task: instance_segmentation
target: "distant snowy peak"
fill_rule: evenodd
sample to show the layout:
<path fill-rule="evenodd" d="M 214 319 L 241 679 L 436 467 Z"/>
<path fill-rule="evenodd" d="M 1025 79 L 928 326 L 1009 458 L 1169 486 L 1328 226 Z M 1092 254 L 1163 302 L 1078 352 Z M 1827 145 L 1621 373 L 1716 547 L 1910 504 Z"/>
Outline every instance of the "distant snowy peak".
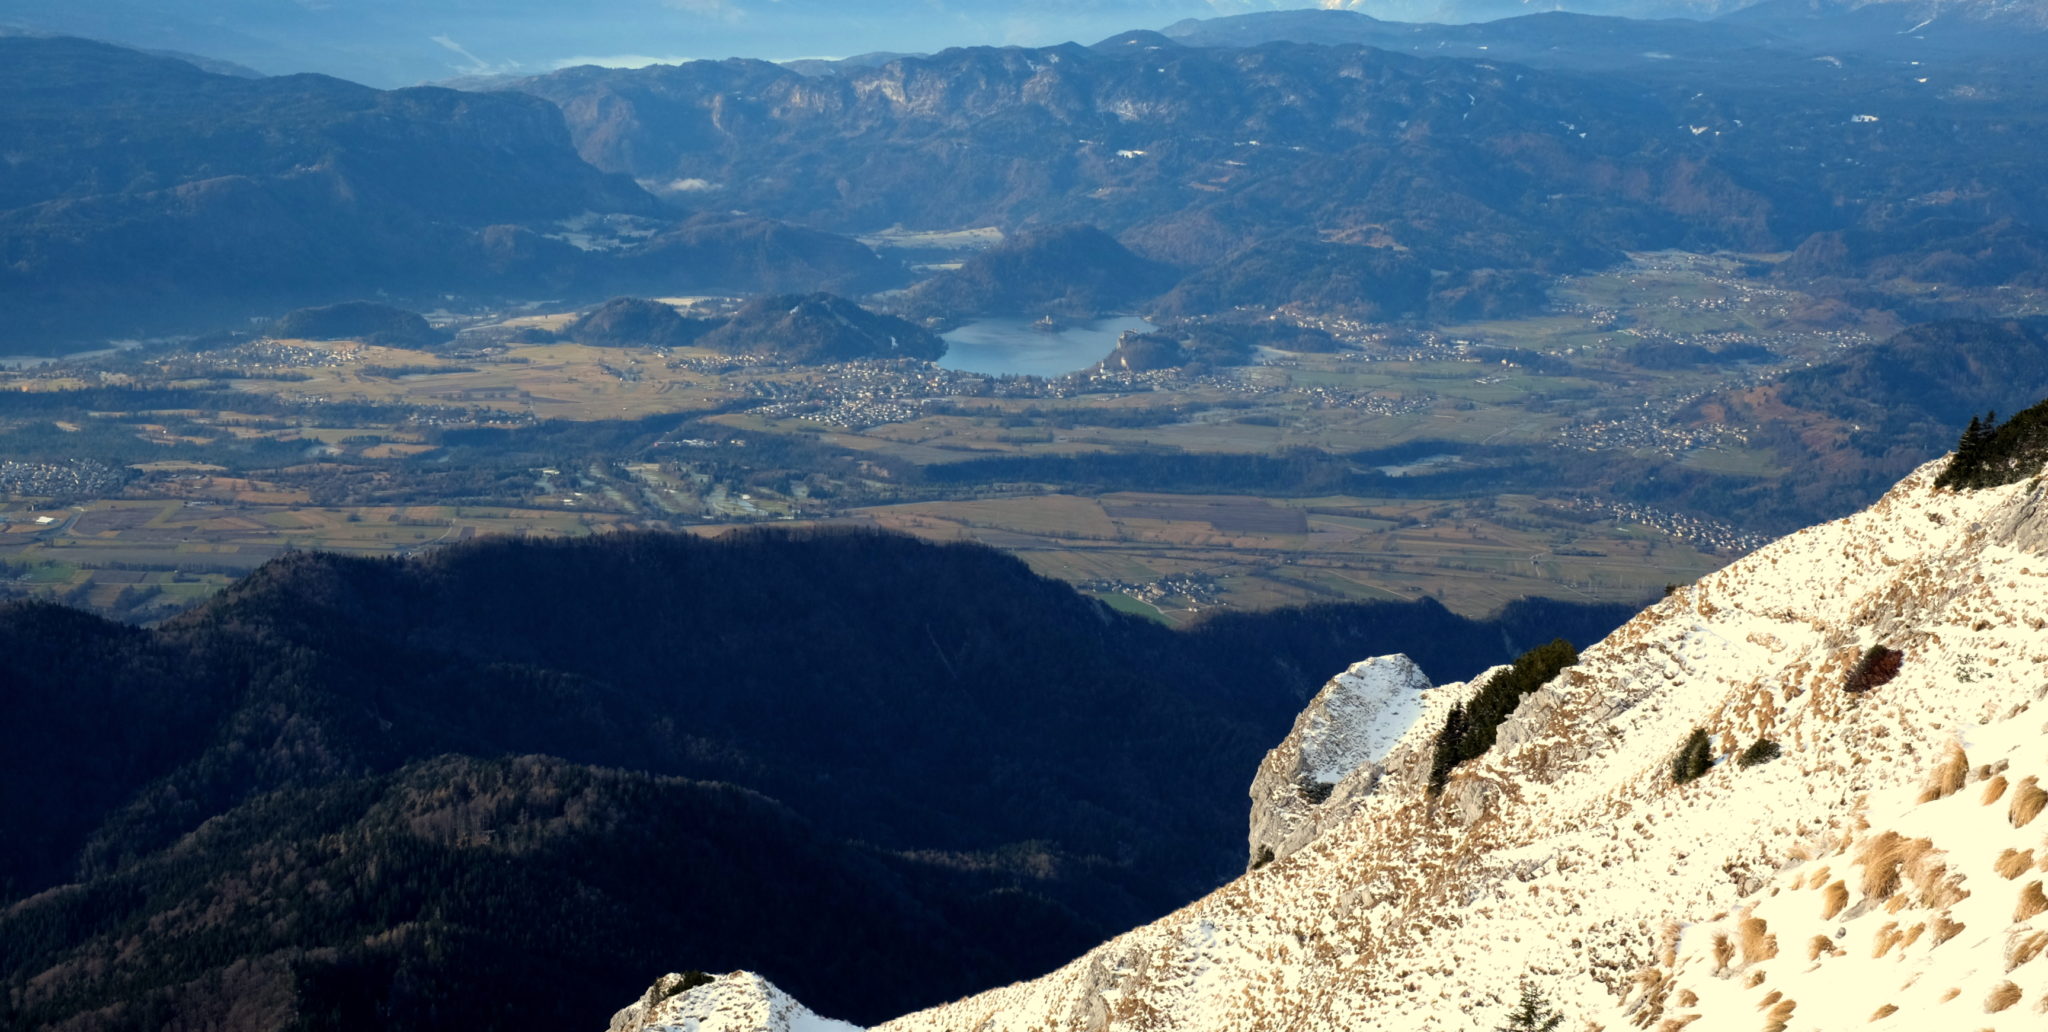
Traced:
<path fill-rule="evenodd" d="M 619 1011 L 612 1019 L 608 1032 L 861 1032 L 855 1025 L 816 1016 L 759 975 L 743 971 L 720 976 L 710 982 L 683 991 L 684 976 L 669 973 L 654 983 L 641 1000 Z"/>
<path fill-rule="evenodd" d="M 1352 800 L 1371 792 L 1384 772 L 1382 760 L 1424 711 L 1429 679 L 1406 655 L 1391 655 L 1360 661 L 1332 679 L 1300 714 L 1288 735 L 1265 757 L 1251 785 L 1249 864 L 1257 866 L 1292 854 L 1348 809 Z"/>

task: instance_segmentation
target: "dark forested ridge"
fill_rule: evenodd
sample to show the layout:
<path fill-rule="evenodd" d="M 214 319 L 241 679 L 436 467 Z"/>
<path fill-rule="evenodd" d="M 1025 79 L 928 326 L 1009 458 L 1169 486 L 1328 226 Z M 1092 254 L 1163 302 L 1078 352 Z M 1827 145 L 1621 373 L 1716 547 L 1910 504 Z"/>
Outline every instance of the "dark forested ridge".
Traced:
<path fill-rule="evenodd" d="M 0 833 L 4 838 L 6 1027 L 162 1028 L 183 1021 L 252 1028 L 441 1027 L 454 1006 L 468 1028 L 557 1028 L 561 1016 L 604 1012 L 658 968 L 757 968 L 830 1013 L 872 1019 L 1040 971 L 1095 940 L 1175 906 L 1232 874 L 1246 778 L 1311 691 L 1351 660 L 1405 650 L 1438 679 L 1466 676 L 1556 634 L 1589 643 L 1628 615 L 1624 608 L 1521 603 L 1492 621 L 1469 621 L 1428 602 L 1225 615 L 1184 633 L 1117 614 L 993 551 L 863 533 L 742 533 L 716 541 L 646 533 L 579 542 L 487 541 L 401 562 L 294 553 L 261 569 L 208 605 L 146 632 L 40 603 L 0 608 Z"/>

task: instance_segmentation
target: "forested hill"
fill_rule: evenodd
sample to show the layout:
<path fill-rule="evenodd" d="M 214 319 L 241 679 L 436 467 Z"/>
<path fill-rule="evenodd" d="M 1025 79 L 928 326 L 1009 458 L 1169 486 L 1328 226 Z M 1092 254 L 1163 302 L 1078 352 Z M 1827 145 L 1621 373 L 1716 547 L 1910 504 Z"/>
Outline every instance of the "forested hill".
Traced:
<path fill-rule="evenodd" d="M 1525 602 L 1493 621 L 1469 621 L 1428 602 L 1227 615 L 1184 633 L 1116 613 L 994 551 L 863 533 L 741 533 L 715 541 L 648 533 L 577 542 L 493 540 L 399 562 L 298 553 L 269 564 L 204 607 L 148 632 L 42 604 L 0 609 L 0 833 L 8 842 L 0 936 L 11 1028 L 47 1028 L 90 1014 L 96 1028 L 156 1028 L 252 1000 L 242 1027 L 430 1027 L 450 999 L 486 1000 L 477 1028 L 557 1028 L 557 1015 L 598 1012 L 652 967 L 758 968 L 841 1015 L 875 1017 L 1033 974 L 1089 943 L 1173 908 L 1223 880 L 1238 860 L 1244 776 L 1324 678 L 1364 655 L 1407 650 L 1436 678 L 1462 677 L 1556 633 L 1588 642 L 1622 621 L 1628 609 Z"/>

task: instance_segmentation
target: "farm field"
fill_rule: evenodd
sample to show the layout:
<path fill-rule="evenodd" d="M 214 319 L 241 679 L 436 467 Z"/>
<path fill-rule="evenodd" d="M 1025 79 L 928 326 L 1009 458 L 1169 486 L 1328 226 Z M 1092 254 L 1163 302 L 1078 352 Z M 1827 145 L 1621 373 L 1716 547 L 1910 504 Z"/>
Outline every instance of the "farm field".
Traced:
<path fill-rule="evenodd" d="M 858 510 L 853 517 L 932 540 L 973 540 L 1015 553 L 1040 574 L 1066 580 L 1104 597 L 1117 594 L 1139 601 L 1169 623 L 1184 624 L 1219 606 L 1258 608 L 1332 600 L 1413 599 L 1427 595 L 1466 615 L 1484 615 L 1515 599 L 1532 596 L 1633 603 L 1655 597 L 1666 584 L 1689 582 L 1728 561 L 1653 528 L 1610 521 L 1578 523 L 1558 518 L 1554 504 L 1527 495 L 1456 501 L 1343 497 L 1302 499 L 1116 493 L 1084 498 L 1071 495 L 881 506 Z"/>

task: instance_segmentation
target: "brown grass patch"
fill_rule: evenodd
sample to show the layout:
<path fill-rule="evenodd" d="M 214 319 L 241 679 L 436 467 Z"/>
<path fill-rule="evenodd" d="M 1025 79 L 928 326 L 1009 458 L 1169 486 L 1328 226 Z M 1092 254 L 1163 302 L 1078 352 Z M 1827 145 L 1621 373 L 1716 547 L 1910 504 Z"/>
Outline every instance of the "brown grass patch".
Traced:
<path fill-rule="evenodd" d="M 1873 959 L 1881 958 L 1887 953 L 1898 943 L 1902 936 L 1897 922 L 1886 922 L 1874 937 L 1872 955 Z"/>
<path fill-rule="evenodd" d="M 1882 1019 L 1900 1010 L 1896 1005 L 1890 1004 L 1886 1004 L 1874 1011 L 1868 1020 L 1874 1022 Z"/>
<path fill-rule="evenodd" d="M 2002 797 L 2008 785 L 2007 779 L 2002 775 L 1997 775 L 1987 782 L 1981 799 L 1982 805 L 1990 805 Z"/>
<path fill-rule="evenodd" d="M 2021 998 L 2022 992 L 2016 984 L 2008 981 L 1992 990 L 1985 1000 L 1984 1009 L 1986 1013 L 1997 1013 L 2010 1007 Z"/>
<path fill-rule="evenodd" d="M 2048 910 L 2048 894 L 2044 894 L 2042 881 L 2036 880 L 2029 883 L 2020 893 L 2013 919 L 2016 923 L 2028 920 Z"/>
<path fill-rule="evenodd" d="M 1783 997 L 1782 991 L 1774 990 L 1763 998 L 1757 1005 L 1757 1009 L 1762 1010 L 1771 1006 L 1780 1001 Z"/>
<path fill-rule="evenodd" d="M 2009 880 L 2016 878 L 2032 865 L 2033 855 L 2031 850 L 2023 852 L 2010 848 L 2003 850 L 1995 862 L 1994 869 L 2002 877 Z"/>
<path fill-rule="evenodd" d="M 1848 893 L 1844 881 L 1838 880 L 1828 885 L 1824 893 L 1822 916 L 1823 920 L 1832 919 L 1846 907 L 1848 902 Z"/>
<path fill-rule="evenodd" d="M 1823 954 L 1833 954 L 1833 942 L 1827 935 L 1816 935 L 1810 940 L 1808 954 L 1809 960 L 1818 960 Z"/>
<path fill-rule="evenodd" d="M 1948 990 L 1939 998 L 1938 1002 L 1947 1002 L 1954 999 L 1960 995 L 1961 989 L 1958 987 L 1953 987 Z"/>
<path fill-rule="evenodd" d="M 1908 929 L 1900 939 L 1898 945 L 1901 951 L 1910 946 L 1928 929 L 1925 923 L 1918 923 Z"/>
<path fill-rule="evenodd" d="M 1699 996 L 1693 991 L 1689 989 L 1680 992 L 1676 999 L 1677 1005 L 1684 1007 L 1696 1006 L 1699 1001 Z"/>
<path fill-rule="evenodd" d="M 1776 957 L 1779 951 L 1776 936 L 1768 934 L 1767 923 L 1763 918 L 1747 917 L 1738 924 L 1738 937 L 1744 965 L 1753 964 Z"/>
<path fill-rule="evenodd" d="M 1928 781 L 1919 798 L 1919 802 L 1925 803 L 1944 798 L 1958 791 L 1967 781 L 1969 773 L 1969 763 L 1965 753 L 1958 743 L 1950 742 L 1942 759 L 1930 772 Z"/>
<path fill-rule="evenodd" d="M 2015 790 L 2009 806 L 2009 820 L 2015 828 L 2024 827 L 2034 819 L 2048 804 L 2048 792 L 2040 788 L 2035 777 L 2029 776 Z"/>

